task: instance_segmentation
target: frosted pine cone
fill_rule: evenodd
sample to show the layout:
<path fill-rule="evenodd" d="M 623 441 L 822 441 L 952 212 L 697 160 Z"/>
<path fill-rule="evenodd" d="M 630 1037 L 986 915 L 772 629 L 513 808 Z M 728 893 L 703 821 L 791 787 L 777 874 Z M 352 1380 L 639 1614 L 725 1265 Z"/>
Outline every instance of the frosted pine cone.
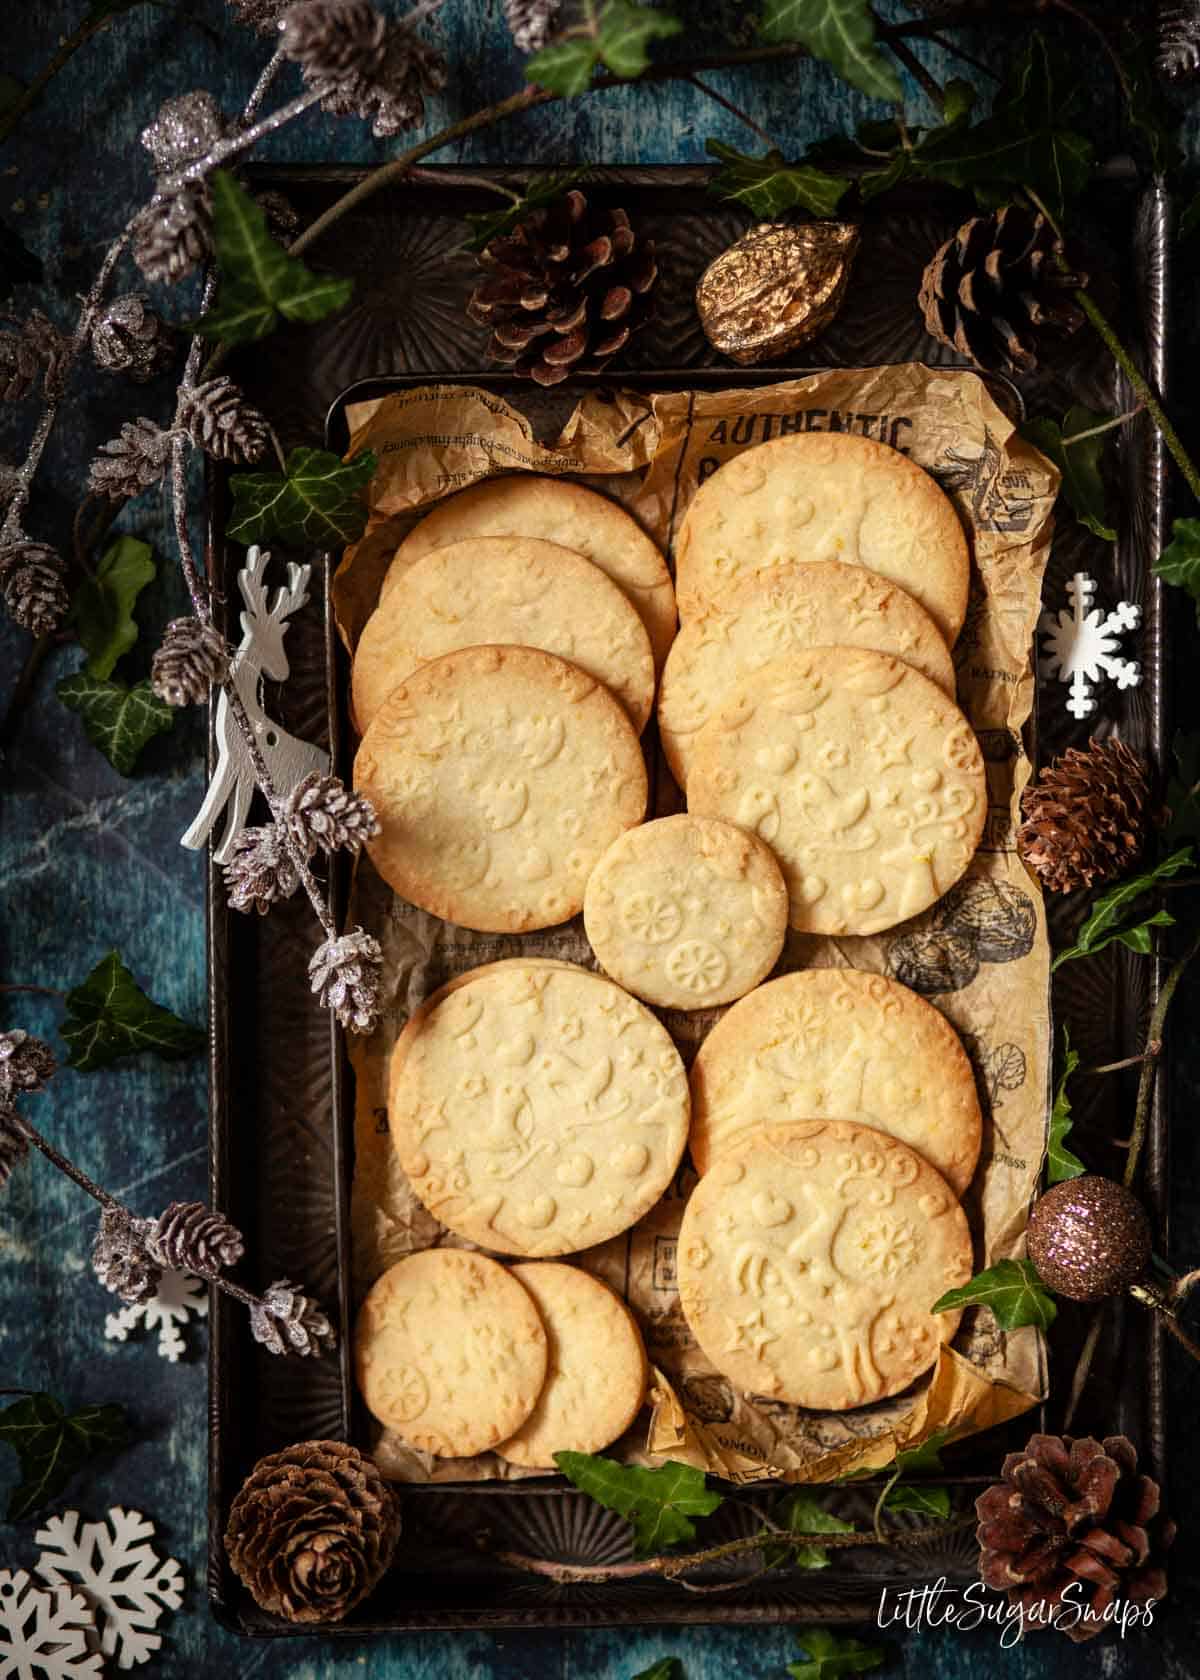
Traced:
<path fill-rule="evenodd" d="M 337 1441 L 306 1441 L 259 1460 L 234 1500 L 225 1534 L 225 1545 L 231 1566 L 262 1610 L 297 1623 L 330 1623 L 338 1621 L 371 1592 L 392 1561 L 400 1531 L 400 1504 L 372 1461 L 355 1448 Z"/>
<path fill-rule="evenodd" d="M 133 293 L 118 297 L 105 306 L 96 319 L 91 329 L 91 345 L 94 362 L 102 371 L 113 374 L 124 374 L 137 383 L 149 382 L 167 369 L 174 359 L 174 335 L 153 310 L 144 295 Z"/>
<path fill-rule="evenodd" d="M 166 469 L 170 448 L 170 435 L 147 417 L 124 424 L 118 437 L 103 444 L 89 471 L 89 491 L 116 500 L 132 499 L 160 483 Z"/>
<path fill-rule="evenodd" d="M 253 1338 L 277 1356 L 293 1353 L 303 1357 L 318 1356 L 337 1341 L 333 1327 L 316 1302 L 302 1293 L 290 1280 L 282 1279 L 270 1285 L 259 1303 L 250 1309 L 250 1321 Z"/>
<path fill-rule="evenodd" d="M 369 76 L 352 76 L 340 82 L 320 104 L 330 114 L 357 116 L 372 123 L 372 132 L 376 138 L 389 138 L 423 121 L 426 94 L 440 90 L 446 84 L 447 68 L 444 56 L 403 21 L 389 29 L 380 66 Z"/>
<path fill-rule="evenodd" d="M 382 968 L 382 953 L 379 942 L 359 927 L 350 934 L 324 941 L 316 950 L 309 964 L 311 989 L 334 1014 L 345 1029 L 358 1033 L 369 1033 L 374 1029 L 379 1011 L 378 987 Z"/>
<path fill-rule="evenodd" d="M 0 1106 L 6 1106 L 17 1092 L 31 1094 L 41 1092 L 56 1070 L 57 1064 L 54 1054 L 47 1043 L 18 1029 L 0 1033 Z"/>
<path fill-rule="evenodd" d="M 34 309 L 18 329 L 0 332 L 0 399 L 18 401 L 31 394 L 39 374 L 43 375 L 43 390 L 48 399 L 58 395 L 61 387 L 62 370 L 69 347 L 69 341 L 40 310 Z"/>
<path fill-rule="evenodd" d="M 243 829 L 234 840 L 229 859 L 224 866 L 225 883 L 230 907 L 241 912 L 257 911 L 260 915 L 265 914 L 273 904 L 292 895 L 299 885 L 299 875 L 279 826 L 273 824 Z"/>
<path fill-rule="evenodd" d="M 288 8 L 281 26 L 280 49 L 286 57 L 298 63 L 309 82 L 326 81 L 337 84 L 357 77 L 372 80 L 383 63 L 387 27 L 384 19 L 367 0 L 301 0 Z"/>
<path fill-rule="evenodd" d="M 229 649 L 224 637 L 212 626 L 193 616 L 172 620 L 167 627 L 161 644 L 152 657 L 150 682 L 154 693 L 167 704 L 178 707 L 207 702 L 212 686 L 223 681 L 229 670 Z"/>
<path fill-rule="evenodd" d="M 150 152 L 157 177 L 168 177 L 205 157 L 226 134 L 228 126 L 225 116 L 209 91 L 197 90 L 164 101 L 155 119 L 140 133 L 141 143 Z"/>
<path fill-rule="evenodd" d="M 0 1106 L 0 1190 L 4 1187 L 15 1170 L 28 1156 L 29 1146 L 20 1115 L 10 1106 Z"/>
<path fill-rule="evenodd" d="M 257 461 L 265 453 L 270 441 L 269 425 L 261 412 L 248 403 L 232 380 L 222 374 L 193 388 L 180 390 L 176 423 L 185 428 L 192 442 L 213 458 L 241 464 Z"/>
<path fill-rule="evenodd" d="M 187 1203 L 173 1202 L 159 1215 L 149 1239 L 149 1248 L 155 1259 L 165 1267 L 200 1274 L 212 1274 L 237 1263 L 244 1255 L 245 1245 L 242 1235 L 228 1219 L 199 1202 Z"/>
<path fill-rule="evenodd" d="M 285 816 L 307 856 L 319 848 L 328 853 L 343 847 L 357 855 L 366 840 L 379 834 L 381 826 L 371 803 L 361 795 L 346 789 L 339 777 L 312 772 L 290 793 L 286 803 Z"/>
<path fill-rule="evenodd" d="M 22 537 L 0 547 L 0 591 L 10 617 L 19 625 L 39 637 L 52 632 L 64 618 L 69 606 L 63 560 L 52 547 Z"/>
<path fill-rule="evenodd" d="M 1135 864 L 1145 847 L 1152 818 L 1149 767 L 1119 739 L 1091 740 L 1085 750 L 1071 748 L 1027 785 L 1021 799 L 1022 822 L 1017 833 L 1018 850 L 1025 863 L 1051 892 L 1066 892 L 1115 880 Z"/>
<path fill-rule="evenodd" d="M 132 250 L 135 262 L 147 280 L 154 282 L 176 283 L 208 257 L 212 244 L 210 195 L 202 184 L 186 183 L 170 195 L 150 205 L 135 219 L 132 230 Z"/>
<path fill-rule="evenodd" d="M 92 1251 L 93 1270 L 104 1287 L 129 1304 L 145 1301 L 154 1295 L 161 1280 L 161 1268 L 154 1260 L 147 1242 L 154 1230 L 154 1221 L 135 1217 L 121 1207 L 104 1207 Z"/>
<path fill-rule="evenodd" d="M 561 8 L 558 0 L 504 0 L 505 18 L 517 50 L 531 53 L 540 50 L 557 27 Z"/>

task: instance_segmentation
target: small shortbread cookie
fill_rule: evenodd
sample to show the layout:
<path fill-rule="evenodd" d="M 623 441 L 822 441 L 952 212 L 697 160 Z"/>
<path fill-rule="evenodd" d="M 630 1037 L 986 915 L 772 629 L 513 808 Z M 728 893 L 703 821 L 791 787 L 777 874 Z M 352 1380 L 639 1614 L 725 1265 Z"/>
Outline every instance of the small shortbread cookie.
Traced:
<path fill-rule="evenodd" d="M 900 1139 L 932 1164 L 960 1196 L 974 1173 L 980 1149 L 982 1121 L 972 1065 L 953 1027 L 938 1010 L 904 986 L 880 975 L 840 968 L 806 970 L 784 975 L 757 989 L 729 1010 L 707 1035 L 691 1066 L 692 1117 L 689 1144 L 696 1170 L 702 1174 L 725 1152 L 739 1147 L 750 1131 L 800 1118 L 861 1122 Z"/>
<path fill-rule="evenodd" d="M 688 776 L 688 809 L 734 821 L 765 839 L 778 857 L 789 889 L 791 927 L 818 934 L 873 934 L 927 909 L 961 877 L 973 857 L 988 810 L 983 755 L 967 717 L 934 683 L 898 659 L 864 649 L 818 648 L 772 662 L 734 683 L 697 737 Z"/>
<path fill-rule="evenodd" d="M 621 704 L 593 677 L 555 656 L 523 647 L 485 646 L 449 653 L 423 667 L 390 694 L 367 731 L 355 761 L 353 785 L 370 799 L 383 827 L 367 848 L 378 871 L 398 893 L 422 909 L 477 931 L 518 932 L 558 924 L 579 912 L 587 875 L 608 843 L 644 817 L 648 780 L 637 736 Z"/>
<path fill-rule="evenodd" d="M 499 1444 L 496 1450 L 506 1460 L 521 1467 L 553 1469 L 556 1451 L 596 1452 L 611 1444 L 633 1423 L 645 1395 L 648 1371 L 642 1338 L 630 1310 L 606 1284 L 576 1267 L 552 1261 L 517 1264 L 511 1272 L 531 1294 L 548 1336 L 549 1354 L 545 1385 L 530 1417 L 510 1439 Z"/>
<path fill-rule="evenodd" d="M 715 1366 L 744 1392 L 819 1410 L 847 1410 L 898 1393 L 929 1367 L 957 1328 L 960 1312 L 931 1313 L 934 1301 L 972 1276 L 972 1242 L 964 1214 L 940 1174 L 904 1144 L 869 1128 L 842 1122 L 812 1120 L 757 1132 L 739 1149 L 716 1160 L 688 1201 L 679 1235 L 676 1264 L 681 1307 L 702 1349 Z"/>
<path fill-rule="evenodd" d="M 532 1413 L 544 1383 L 548 1360 L 548 1338 L 531 1296 L 501 1264 L 482 1255 L 440 1247 L 406 1256 L 381 1276 L 366 1296 L 356 1327 L 356 1369 L 362 1397 L 373 1415 L 411 1446 L 438 1456 L 468 1457 L 505 1441 Z"/>
<path fill-rule="evenodd" d="M 784 565 L 751 575 L 682 626 L 663 669 L 658 704 L 661 743 L 675 779 L 684 790 L 695 737 L 731 684 L 769 661 L 795 651 L 830 645 L 863 647 L 894 655 L 932 679 L 951 699 L 955 694 L 955 672 L 947 646 L 929 614 L 903 590 L 861 567 L 830 562 L 808 565 Z"/>
<path fill-rule="evenodd" d="M 675 595 L 667 565 L 659 549 L 629 514 L 607 497 L 571 481 L 530 474 L 521 474 L 477 483 L 433 507 L 402 542 L 382 585 L 381 598 L 385 600 L 409 566 L 429 551 L 452 543 L 486 537 L 529 537 L 551 541 L 582 555 L 612 579 L 636 608 L 650 638 L 656 665 L 660 669 L 676 629 Z"/>
<path fill-rule="evenodd" d="M 604 970 L 622 986 L 652 1004 L 687 1010 L 706 1008 L 740 998 L 768 974 L 780 954 L 787 929 L 788 895 L 781 871 L 767 844 L 725 820 L 677 814 L 643 825 L 624 834 L 603 854 L 588 880 L 584 901 L 585 930 Z"/>
<path fill-rule="evenodd" d="M 610 981 L 585 970 L 513 963 L 474 975 L 427 1014 L 394 1071 L 389 1090 L 389 1120 L 396 1154 L 418 1197 L 440 1222 L 487 1249 L 532 1258 L 552 1257 L 590 1247 L 630 1227 L 661 1197 L 677 1167 L 686 1141 L 690 1098 L 682 1062 L 668 1033 L 647 1008 Z"/>
<path fill-rule="evenodd" d="M 588 560 L 554 543 L 534 539 L 499 537 L 467 540 L 430 552 L 407 570 L 367 622 L 353 657 L 352 701 L 356 726 L 364 732 L 390 692 L 417 668 L 452 650 L 495 643 L 529 646 L 560 656 L 598 678 L 621 700 L 639 734 L 649 717 L 654 695 L 655 670 L 648 636 L 635 608 L 617 586 Z"/>
<path fill-rule="evenodd" d="M 928 611 L 951 646 L 965 617 L 969 577 L 969 549 L 955 506 L 928 473 L 893 448 L 853 434 L 805 433 L 780 437 L 747 450 L 730 459 L 699 487 L 686 513 L 676 545 L 676 585 L 680 615 L 688 621 L 751 573 L 783 564 L 834 561 L 863 566 L 902 587 Z"/>

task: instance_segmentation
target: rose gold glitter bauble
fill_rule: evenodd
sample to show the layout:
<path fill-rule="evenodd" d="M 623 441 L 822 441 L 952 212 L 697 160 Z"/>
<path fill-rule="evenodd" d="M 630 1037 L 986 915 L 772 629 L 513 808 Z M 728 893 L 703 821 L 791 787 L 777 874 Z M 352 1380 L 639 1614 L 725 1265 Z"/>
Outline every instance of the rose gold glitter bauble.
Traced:
<path fill-rule="evenodd" d="M 1119 1294 L 1140 1278 L 1149 1263 L 1152 1243 L 1149 1219 L 1137 1198 L 1120 1184 L 1097 1175 L 1086 1175 L 1058 1184 L 1046 1192 L 1033 1207 L 1027 1230 L 1028 1255 L 1043 1282 L 1056 1293 L 1081 1301 L 1095 1301 Z"/>

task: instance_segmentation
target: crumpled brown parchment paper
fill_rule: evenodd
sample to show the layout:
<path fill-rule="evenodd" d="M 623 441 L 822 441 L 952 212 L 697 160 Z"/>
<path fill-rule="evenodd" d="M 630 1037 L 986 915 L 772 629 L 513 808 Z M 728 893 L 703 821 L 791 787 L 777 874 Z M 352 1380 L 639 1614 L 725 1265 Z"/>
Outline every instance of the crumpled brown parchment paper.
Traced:
<path fill-rule="evenodd" d="M 668 553 L 696 485 L 739 450 L 793 430 L 851 430 L 900 448 L 931 473 L 954 500 L 972 539 L 974 566 L 968 615 L 955 650 L 959 700 L 981 739 L 988 773 L 990 815 L 967 879 L 928 912 L 879 937 L 827 939 L 791 934 L 778 970 L 841 965 L 888 974 L 921 992 L 954 1023 L 972 1056 L 985 1117 L 983 1154 L 965 1201 L 976 1243 L 976 1269 L 1019 1252 L 1044 1149 L 1050 1064 L 1049 949 L 1042 902 L 1014 850 L 1019 796 L 1029 771 L 1020 733 L 1033 707 L 1035 682 L 1030 658 L 1059 475 L 1022 439 L 980 379 L 971 373 L 907 364 L 825 373 L 754 388 L 704 392 L 588 394 L 546 448 L 525 413 L 480 388 L 431 385 L 351 407 L 351 454 L 372 447 L 381 463 L 369 488 L 370 526 L 346 554 L 334 580 L 335 615 L 352 650 L 400 538 L 431 503 L 483 478 L 518 471 L 571 475 L 621 502 Z M 620 1290 L 638 1316 L 654 1368 L 650 1418 L 611 1450 L 620 1458 L 679 1458 L 735 1480 L 823 1481 L 882 1464 L 938 1427 L 965 1434 L 988 1428 L 1037 1404 L 1047 1383 L 1044 1343 L 1033 1329 L 1004 1334 L 988 1313 L 971 1312 L 931 1373 L 898 1398 L 843 1413 L 820 1413 L 737 1393 L 700 1353 L 682 1315 L 674 1283 L 675 1236 L 694 1177 L 686 1158 L 667 1196 L 637 1227 L 576 1259 Z M 486 962 L 514 956 L 550 956 L 596 967 L 581 921 L 520 937 L 477 934 L 445 923 L 397 899 L 365 860 L 358 871 L 350 917 L 382 940 L 388 996 L 381 1028 L 352 1051 L 357 1081 L 352 1221 L 356 1299 L 401 1255 L 441 1242 L 456 1242 L 416 1200 L 391 1150 L 385 1113 L 390 1047 L 412 1009 L 448 978 Z M 468 1461 L 431 1460 L 384 1431 L 375 1449 L 384 1472 L 403 1480 L 460 1480 L 519 1475 L 492 1454 Z M 661 1012 L 687 1063 L 717 1014 Z M 683 808 L 662 759 L 652 767 L 651 815 Z"/>

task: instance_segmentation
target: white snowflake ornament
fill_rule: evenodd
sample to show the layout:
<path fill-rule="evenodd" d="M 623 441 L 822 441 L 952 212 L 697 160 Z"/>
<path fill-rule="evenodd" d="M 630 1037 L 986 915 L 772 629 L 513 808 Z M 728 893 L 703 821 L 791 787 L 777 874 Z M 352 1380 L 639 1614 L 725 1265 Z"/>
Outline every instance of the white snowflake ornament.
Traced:
<path fill-rule="evenodd" d="M 118 1312 L 106 1314 L 105 1335 L 107 1339 L 124 1342 L 139 1324 L 147 1331 L 158 1330 L 157 1353 L 173 1364 L 188 1350 L 179 1326 L 185 1326 L 191 1314 L 203 1319 L 208 1313 L 207 1284 L 189 1273 L 166 1269 L 156 1292 L 149 1300 L 124 1305 Z"/>
<path fill-rule="evenodd" d="M 1071 606 L 1052 614 L 1047 608 L 1039 619 L 1038 630 L 1043 639 L 1042 671 L 1068 685 L 1067 711 L 1078 720 L 1091 716 L 1096 709 L 1094 685 L 1105 676 L 1114 681 L 1120 691 L 1137 686 L 1142 680 L 1141 664 L 1118 655 L 1120 634 L 1139 627 L 1143 610 L 1129 601 L 1121 601 L 1108 615 L 1093 605 L 1097 584 L 1087 573 L 1075 573 L 1066 587 Z"/>
<path fill-rule="evenodd" d="M 46 1590 L 35 1584 L 26 1571 L 0 1570 L 0 1680 L 77 1680 L 101 1676 L 103 1659 L 98 1651 L 89 1649 L 88 1635 L 95 1632 L 93 1614 L 86 1600 L 63 1585 Z"/>
<path fill-rule="evenodd" d="M 116 1506 L 110 1509 L 104 1521 L 81 1524 L 79 1513 L 73 1510 L 52 1517 L 35 1535 L 35 1544 L 45 1547 L 34 1568 L 52 1586 L 65 1586 L 68 1576 L 75 1579 L 94 1608 L 100 1624 L 100 1651 L 107 1656 L 116 1655 L 119 1667 L 126 1669 L 147 1662 L 162 1643 L 162 1636 L 154 1630 L 166 1608 L 178 1609 L 182 1601 L 183 1574 L 178 1561 L 160 1557 L 149 1543 L 155 1534 L 154 1524 L 135 1511 Z"/>

